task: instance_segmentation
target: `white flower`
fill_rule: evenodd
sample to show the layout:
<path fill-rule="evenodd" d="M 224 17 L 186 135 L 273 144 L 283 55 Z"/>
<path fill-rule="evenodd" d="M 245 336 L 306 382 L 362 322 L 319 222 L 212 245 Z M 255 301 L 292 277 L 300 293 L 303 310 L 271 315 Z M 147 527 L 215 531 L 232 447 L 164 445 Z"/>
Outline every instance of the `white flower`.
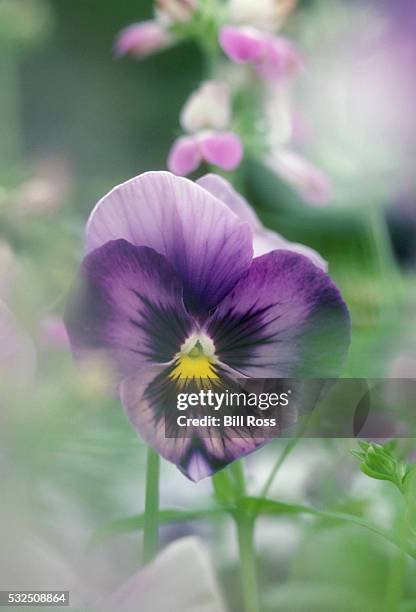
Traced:
<path fill-rule="evenodd" d="M 226 609 L 215 578 L 210 558 L 206 549 L 200 540 L 194 537 L 187 537 L 175 541 L 164 549 L 151 564 L 138 572 L 112 596 L 104 606 L 105 610 L 125 612 L 134 611 L 153 612 L 165 610 L 172 612 L 225 612 Z"/>
<path fill-rule="evenodd" d="M 264 31 L 272 31 L 280 28 L 283 23 L 296 4 L 296 0 L 229 0 L 229 14 L 231 22 L 240 25 L 249 25 Z"/>
<path fill-rule="evenodd" d="M 199 88 L 190 95 L 182 110 L 180 117 L 180 121 L 181 125 L 185 131 L 193 133 L 203 130 L 223 130 L 229 125 L 231 117 L 231 113 L 230 92 L 228 87 L 225 83 L 218 81 L 206 81 L 201 84 Z"/>

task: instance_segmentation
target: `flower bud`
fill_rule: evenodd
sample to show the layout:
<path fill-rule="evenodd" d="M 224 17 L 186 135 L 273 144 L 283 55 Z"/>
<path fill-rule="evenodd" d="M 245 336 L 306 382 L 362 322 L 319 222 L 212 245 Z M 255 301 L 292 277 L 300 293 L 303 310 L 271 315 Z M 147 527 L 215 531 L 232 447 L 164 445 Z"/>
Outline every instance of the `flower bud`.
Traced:
<path fill-rule="evenodd" d="M 353 451 L 353 454 L 363 462 L 360 467 L 362 472 L 368 476 L 375 479 L 391 481 L 402 490 L 403 486 L 403 482 L 406 472 L 406 468 L 404 464 L 396 458 L 390 442 L 383 446 L 376 443 L 369 443 L 362 441 L 359 443 L 362 451 Z"/>
<path fill-rule="evenodd" d="M 147 56 L 165 48 L 171 43 L 171 37 L 168 30 L 155 20 L 149 20 L 130 25 L 121 31 L 118 36 L 115 47 L 115 52 L 118 57 L 128 54 L 138 58 Z"/>

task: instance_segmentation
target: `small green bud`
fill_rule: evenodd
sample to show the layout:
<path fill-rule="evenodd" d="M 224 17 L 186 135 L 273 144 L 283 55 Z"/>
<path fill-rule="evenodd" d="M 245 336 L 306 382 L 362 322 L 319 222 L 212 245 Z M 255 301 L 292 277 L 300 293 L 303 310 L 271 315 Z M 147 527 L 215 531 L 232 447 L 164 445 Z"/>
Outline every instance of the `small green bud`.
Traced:
<path fill-rule="evenodd" d="M 353 455 L 355 456 L 362 462 L 360 468 L 363 473 L 372 478 L 381 480 L 392 481 L 401 490 L 403 490 L 403 482 L 406 472 L 406 466 L 395 456 L 394 447 L 391 443 L 383 446 L 379 444 L 360 441 L 359 444 L 361 450 L 357 451 L 352 451 Z"/>

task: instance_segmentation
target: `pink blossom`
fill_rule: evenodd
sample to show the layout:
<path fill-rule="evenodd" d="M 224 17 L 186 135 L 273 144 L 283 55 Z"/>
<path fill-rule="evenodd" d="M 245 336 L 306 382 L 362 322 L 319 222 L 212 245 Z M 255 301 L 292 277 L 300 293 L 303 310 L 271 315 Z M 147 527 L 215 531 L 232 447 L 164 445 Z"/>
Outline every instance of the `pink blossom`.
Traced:
<path fill-rule="evenodd" d="M 227 171 L 234 170 L 241 162 L 243 155 L 243 147 L 239 136 L 233 132 L 226 130 L 231 121 L 231 107 L 230 92 L 228 86 L 220 81 L 204 81 L 199 88 L 190 95 L 182 110 L 180 117 L 181 126 L 187 134 L 178 138 L 174 143 L 169 153 L 167 165 L 169 170 L 178 175 L 186 176 L 196 170 L 203 161 L 217 166 Z"/>
<path fill-rule="evenodd" d="M 266 79 L 280 79 L 292 76 L 299 70 L 302 64 L 301 56 L 293 44 L 284 37 L 276 36 L 248 27 L 225 26 L 220 30 L 219 41 L 221 46 L 226 55 L 235 62 L 252 64 L 259 75 Z"/>
<path fill-rule="evenodd" d="M 194 136 L 184 136 L 177 139 L 174 143 L 169 154 L 167 164 L 168 169 L 175 174 L 185 176 L 191 173 L 197 169 L 202 161 L 202 157 L 197 140 Z"/>
<path fill-rule="evenodd" d="M 269 165 L 285 180 L 292 185 L 304 200 L 308 203 L 318 207 L 325 206 L 331 198 L 331 186 L 329 180 L 323 172 L 298 154 L 288 150 L 281 150 L 269 161 Z"/>
<path fill-rule="evenodd" d="M 258 31 L 249 27 L 243 27 L 225 26 L 220 30 L 219 41 L 223 50 L 229 58 L 238 63 L 250 63 L 259 60 L 264 51 L 264 42 L 263 35 Z"/>
<path fill-rule="evenodd" d="M 242 144 L 238 136 L 232 132 L 222 132 L 218 133 L 207 134 L 200 142 L 200 146 L 202 154 L 204 160 L 221 168 L 228 171 L 234 170 L 241 162 L 243 155 L 243 149 Z"/>
<path fill-rule="evenodd" d="M 232 171 L 240 164 L 243 156 L 243 147 L 240 138 L 234 132 L 206 132 L 195 135 L 183 136 L 176 140 L 172 147 L 168 157 L 167 167 L 172 172 L 178 175 L 186 176 L 194 171 L 198 168 L 202 161 L 215 165 L 227 171 Z"/>
<path fill-rule="evenodd" d="M 42 319 L 40 327 L 41 339 L 46 346 L 53 348 L 65 348 L 69 346 L 69 342 L 68 337 L 63 320 L 60 318 L 52 315 Z"/>
<path fill-rule="evenodd" d="M 158 51 L 163 49 L 169 45 L 171 41 L 171 36 L 165 27 L 155 20 L 149 20 L 130 25 L 121 31 L 118 36 L 115 47 L 115 52 L 118 57 L 129 54 L 135 57 L 144 57 Z"/>

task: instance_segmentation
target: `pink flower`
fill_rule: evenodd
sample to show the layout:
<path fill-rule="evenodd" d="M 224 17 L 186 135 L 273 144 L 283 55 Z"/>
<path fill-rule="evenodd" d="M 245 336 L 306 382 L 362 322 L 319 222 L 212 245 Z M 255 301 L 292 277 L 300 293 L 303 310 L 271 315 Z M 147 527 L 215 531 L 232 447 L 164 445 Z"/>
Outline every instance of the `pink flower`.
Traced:
<path fill-rule="evenodd" d="M 217 166 L 227 171 L 232 171 L 240 164 L 243 156 L 243 149 L 242 144 L 238 136 L 232 132 L 208 132 L 194 136 L 183 136 L 176 140 L 169 153 L 167 165 L 168 169 L 175 174 L 185 176 L 196 170 L 203 161 Z"/>
<path fill-rule="evenodd" d="M 292 43 L 285 38 L 260 31 L 250 27 L 225 26 L 220 30 L 219 41 L 222 49 L 229 58 L 237 63 L 246 63 L 251 64 L 259 75 L 266 79 L 280 79 L 290 77 L 300 69 L 302 62 L 300 55 Z"/>
<path fill-rule="evenodd" d="M 243 147 L 238 135 L 226 129 L 231 121 L 231 110 L 230 93 L 226 84 L 218 81 L 205 81 L 196 91 L 191 94 L 183 108 L 180 117 L 181 126 L 187 134 L 177 139 L 173 145 L 169 154 L 167 164 L 169 170 L 178 175 L 185 176 L 196 170 L 203 161 L 217 166 L 227 171 L 234 170 L 241 162 L 243 155 Z"/>
<path fill-rule="evenodd" d="M 288 150 L 280 150 L 268 163 L 279 176 L 292 185 L 302 198 L 308 203 L 318 207 L 325 206 L 331 198 L 331 186 L 329 180 L 323 172 L 308 161 L 296 153 Z"/>
<path fill-rule="evenodd" d="M 165 27 L 155 20 L 149 20 L 130 25 L 121 31 L 118 36 L 115 47 L 115 52 L 118 57 L 129 54 L 135 57 L 144 57 L 167 47 L 171 41 L 171 36 Z"/>
<path fill-rule="evenodd" d="M 67 348 L 69 344 L 68 336 L 65 327 L 63 320 L 60 318 L 52 315 L 42 319 L 40 326 L 40 333 L 42 342 L 47 346 L 51 348 Z"/>

